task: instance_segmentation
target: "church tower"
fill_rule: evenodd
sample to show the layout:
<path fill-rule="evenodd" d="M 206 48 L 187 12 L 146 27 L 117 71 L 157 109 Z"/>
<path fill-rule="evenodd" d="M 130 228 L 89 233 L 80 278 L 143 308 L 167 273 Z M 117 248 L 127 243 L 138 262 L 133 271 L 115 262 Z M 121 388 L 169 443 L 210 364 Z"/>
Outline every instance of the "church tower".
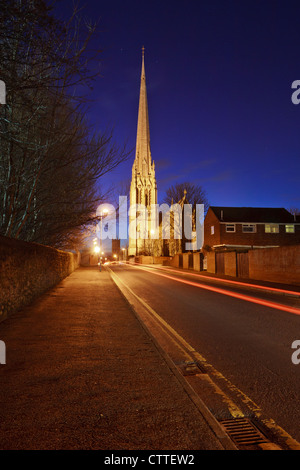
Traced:
<path fill-rule="evenodd" d="M 130 204 L 131 210 L 138 204 L 145 206 L 148 212 L 146 217 L 149 221 L 150 215 L 151 204 L 157 204 L 157 187 L 155 175 L 155 166 L 151 156 L 148 108 L 145 71 L 144 58 L 144 46 L 142 49 L 142 64 L 139 103 L 138 116 L 135 158 L 132 169 L 132 177 L 130 191 Z M 136 237 L 129 236 L 129 248 L 128 252 L 129 256 L 142 254 L 145 250 L 145 239 L 150 238 L 150 234 L 142 233 L 141 224 L 137 223 L 135 229 Z M 130 227 L 134 226 L 136 217 L 140 214 L 134 213 L 130 213 L 129 218 Z M 147 225 L 143 225 L 145 228 Z"/>

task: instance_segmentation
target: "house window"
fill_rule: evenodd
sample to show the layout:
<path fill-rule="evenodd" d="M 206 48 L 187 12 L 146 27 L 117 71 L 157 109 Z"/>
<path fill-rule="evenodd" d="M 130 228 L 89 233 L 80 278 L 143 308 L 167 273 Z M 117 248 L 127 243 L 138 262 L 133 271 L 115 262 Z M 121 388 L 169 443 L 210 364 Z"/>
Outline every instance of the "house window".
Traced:
<path fill-rule="evenodd" d="M 285 225 L 285 232 L 288 233 L 295 233 L 295 226 L 291 224 L 287 225 Z"/>
<path fill-rule="evenodd" d="M 254 224 L 243 224 L 242 227 L 242 232 L 245 233 L 255 233 L 256 231 L 256 225 Z"/>
<path fill-rule="evenodd" d="M 226 232 L 235 232 L 235 224 L 226 224 Z"/>
<path fill-rule="evenodd" d="M 214 233 L 214 226 L 211 226 L 211 235 L 215 234 Z"/>
<path fill-rule="evenodd" d="M 277 224 L 266 224 L 265 227 L 265 233 L 279 233 L 279 225 Z"/>

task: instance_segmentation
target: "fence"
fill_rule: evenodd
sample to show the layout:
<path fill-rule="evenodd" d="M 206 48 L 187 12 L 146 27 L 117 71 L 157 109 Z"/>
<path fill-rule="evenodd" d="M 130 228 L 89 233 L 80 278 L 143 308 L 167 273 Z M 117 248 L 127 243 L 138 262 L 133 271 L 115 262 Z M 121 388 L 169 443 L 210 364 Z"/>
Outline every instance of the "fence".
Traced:
<path fill-rule="evenodd" d="M 273 248 L 263 248 L 240 252 L 236 251 L 220 252 L 209 252 L 207 255 L 207 272 L 214 273 L 221 275 L 259 280 L 296 285 L 300 285 L 300 245 L 291 245 Z"/>

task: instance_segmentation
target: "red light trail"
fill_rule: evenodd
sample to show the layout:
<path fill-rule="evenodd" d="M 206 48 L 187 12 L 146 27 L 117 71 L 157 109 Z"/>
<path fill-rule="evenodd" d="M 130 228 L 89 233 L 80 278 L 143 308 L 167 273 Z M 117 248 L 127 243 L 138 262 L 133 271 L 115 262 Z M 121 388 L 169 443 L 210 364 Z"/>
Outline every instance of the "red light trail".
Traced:
<path fill-rule="evenodd" d="M 140 266 L 132 265 L 132 266 L 152 273 L 158 276 L 164 277 L 171 280 L 195 287 L 207 290 L 225 295 L 249 302 L 272 308 L 294 314 L 300 315 L 300 309 L 294 307 L 290 307 L 285 305 L 270 301 L 253 297 L 243 294 L 232 292 L 224 289 L 195 282 L 183 279 L 176 278 L 176 277 L 165 274 L 159 273 L 150 268 Z M 240 283 L 234 281 L 234 283 L 242 286 L 246 284 Z M 182 274 L 186 274 L 179 271 L 175 271 Z M 252 287 L 252 284 L 247 284 Z M 197 273 L 196 276 L 200 277 Z M 283 291 L 284 292 L 291 292 L 289 291 Z M 200 276 L 204 278 L 205 276 Z M 298 295 L 300 293 L 295 293 Z M 268 288 L 265 290 L 269 290 Z"/>
<path fill-rule="evenodd" d="M 159 269 L 163 270 L 170 271 L 182 274 L 187 274 L 187 275 L 212 281 L 223 282 L 223 283 L 237 285 L 242 287 L 244 286 L 262 290 L 267 291 L 271 291 L 277 293 L 288 294 L 300 297 L 300 291 L 295 291 L 284 289 L 265 286 L 244 282 L 242 282 L 214 277 L 210 277 L 196 273 L 177 270 L 175 269 L 166 268 L 159 266 L 161 267 L 155 267 L 155 269 Z"/>

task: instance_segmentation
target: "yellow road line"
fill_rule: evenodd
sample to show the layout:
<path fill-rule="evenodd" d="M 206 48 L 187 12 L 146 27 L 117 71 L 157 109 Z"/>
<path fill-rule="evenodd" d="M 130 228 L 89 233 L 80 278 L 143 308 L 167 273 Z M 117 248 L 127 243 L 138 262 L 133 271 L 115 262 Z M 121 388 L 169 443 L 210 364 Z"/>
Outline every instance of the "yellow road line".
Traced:
<path fill-rule="evenodd" d="M 205 365 L 212 375 L 219 379 L 224 381 L 226 385 L 234 394 L 239 396 L 243 402 L 257 418 L 260 418 L 262 413 L 260 407 L 251 399 L 210 364 L 206 360 L 202 355 L 198 352 L 170 325 L 144 300 L 139 296 L 126 284 L 109 268 L 108 269 L 113 277 L 117 278 L 120 283 L 129 291 L 131 295 L 139 301 L 156 321 L 162 326 L 164 330 L 175 343 L 185 354 L 187 350 L 191 360 L 197 360 Z M 294 439 L 271 419 L 263 419 L 262 421 L 266 427 L 280 435 L 285 441 L 288 446 L 291 450 L 300 450 L 300 444 Z M 244 417 L 244 414 L 234 402 L 211 380 L 211 382 L 215 388 L 216 392 L 220 395 L 227 404 L 230 412 L 234 418 L 239 417 Z"/>

